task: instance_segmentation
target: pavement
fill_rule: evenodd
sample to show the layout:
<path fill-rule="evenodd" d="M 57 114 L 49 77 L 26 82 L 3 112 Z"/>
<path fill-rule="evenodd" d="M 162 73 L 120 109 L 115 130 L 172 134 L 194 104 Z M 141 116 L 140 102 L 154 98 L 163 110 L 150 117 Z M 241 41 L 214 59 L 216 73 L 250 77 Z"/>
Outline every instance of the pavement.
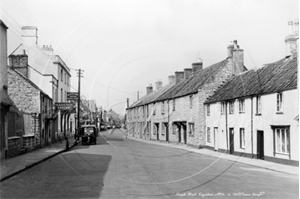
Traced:
<path fill-rule="evenodd" d="M 1 160 L 1 165 L 0 182 L 10 178 L 19 173 L 26 170 L 59 154 L 67 151 L 66 146 L 66 142 L 65 140 L 52 144 L 51 145 L 8 159 Z M 126 138 L 134 140 L 141 142 L 152 144 L 180 149 L 204 155 L 212 156 L 214 157 L 236 162 L 253 166 L 263 168 L 274 171 L 292 174 L 299 175 L 299 167 L 292 166 L 280 164 L 262 160 L 247 158 L 218 152 L 207 149 L 198 149 L 185 145 L 169 143 L 162 142 L 131 137 Z M 69 149 L 73 148 L 76 144 L 75 139 L 73 138 L 69 138 Z"/>
<path fill-rule="evenodd" d="M 62 140 L 62 141 L 54 143 L 48 146 L 28 152 L 24 154 L 7 159 L 1 159 L 0 166 L 1 164 L 0 173 L 0 182 L 1 182 L 12 177 L 17 174 L 30 168 L 55 156 L 67 151 L 66 146 L 66 140 Z M 73 148 L 76 144 L 75 140 L 72 136 L 71 138 L 68 138 L 69 144 L 69 149 Z"/>
<path fill-rule="evenodd" d="M 204 155 L 211 156 L 239 163 L 253 166 L 273 171 L 291 174 L 298 175 L 299 175 L 299 167 L 295 166 L 281 164 L 263 160 L 250 158 L 227 154 L 228 153 L 223 153 L 207 149 L 206 148 L 198 149 L 183 144 L 169 143 L 153 140 L 145 140 L 140 138 L 128 137 L 126 138 L 134 140 L 151 144 L 154 144 L 162 146 L 175 148 L 200 154 Z"/>

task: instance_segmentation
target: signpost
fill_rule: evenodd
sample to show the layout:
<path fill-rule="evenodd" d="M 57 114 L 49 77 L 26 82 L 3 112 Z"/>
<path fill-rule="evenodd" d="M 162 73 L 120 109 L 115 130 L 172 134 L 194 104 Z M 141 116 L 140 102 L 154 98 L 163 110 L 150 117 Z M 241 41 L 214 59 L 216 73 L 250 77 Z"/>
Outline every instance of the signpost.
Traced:
<path fill-rule="evenodd" d="M 55 105 L 56 110 L 61 111 L 72 111 L 74 107 L 74 104 L 73 103 L 63 102 L 56 102 Z"/>
<path fill-rule="evenodd" d="M 78 92 L 67 92 L 67 100 L 72 100 L 77 101 L 78 99 Z"/>

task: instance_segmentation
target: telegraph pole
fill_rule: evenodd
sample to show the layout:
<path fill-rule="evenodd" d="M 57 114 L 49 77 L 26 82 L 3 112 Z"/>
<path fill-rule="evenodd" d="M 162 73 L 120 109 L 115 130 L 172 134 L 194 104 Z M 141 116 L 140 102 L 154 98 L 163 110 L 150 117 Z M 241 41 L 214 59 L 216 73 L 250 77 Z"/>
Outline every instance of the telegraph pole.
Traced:
<path fill-rule="evenodd" d="M 78 96 L 77 103 L 78 101 L 77 108 L 78 106 L 77 113 L 77 134 L 76 138 L 78 139 L 80 127 L 80 95 L 81 97 L 80 90 L 80 80 L 82 76 L 83 78 L 82 73 L 83 72 L 84 72 L 83 70 L 80 69 L 75 71 L 79 71 L 77 72 L 78 78 Z"/>

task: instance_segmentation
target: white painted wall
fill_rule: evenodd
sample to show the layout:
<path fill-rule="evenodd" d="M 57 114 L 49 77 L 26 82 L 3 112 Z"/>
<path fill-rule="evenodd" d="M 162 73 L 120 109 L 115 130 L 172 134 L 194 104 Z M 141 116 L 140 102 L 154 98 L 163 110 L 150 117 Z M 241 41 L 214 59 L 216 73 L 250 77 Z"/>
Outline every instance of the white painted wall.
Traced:
<path fill-rule="evenodd" d="M 253 98 L 253 154 L 257 154 L 257 131 L 260 130 L 264 131 L 264 156 L 274 157 L 273 148 L 273 130 L 270 125 L 290 125 L 290 142 L 291 160 L 295 160 L 299 161 L 299 125 L 295 118 L 298 114 L 298 103 L 297 90 L 283 91 L 283 114 L 276 114 L 277 94 L 270 94 L 261 96 L 262 111 L 262 115 L 256 115 L 256 97 Z M 238 99 L 235 102 L 235 110 L 234 114 L 229 114 L 229 104 L 227 104 L 228 120 L 228 128 L 234 128 L 234 150 L 238 152 L 252 153 L 251 136 L 251 98 L 245 98 L 245 113 L 239 113 Z M 225 115 L 221 115 L 220 110 L 220 103 L 212 103 L 210 106 L 210 116 L 206 116 L 206 129 L 210 126 L 211 139 L 210 143 L 206 141 L 206 146 L 215 147 L 215 139 L 218 139 L 218 148 L 226 150 L 229 145 L 229 131 L 227 140 L 226 135 L 226 126 Z M 240 136 L 239 129 L 241 128 L 245 128 L 245 147 L 243 150 L 240 146 Z M 288 155 L 275 154 L 275 158 L 289 159 Z M 218 127 L 218 137 L 214 138 L 214 127 Z"/>

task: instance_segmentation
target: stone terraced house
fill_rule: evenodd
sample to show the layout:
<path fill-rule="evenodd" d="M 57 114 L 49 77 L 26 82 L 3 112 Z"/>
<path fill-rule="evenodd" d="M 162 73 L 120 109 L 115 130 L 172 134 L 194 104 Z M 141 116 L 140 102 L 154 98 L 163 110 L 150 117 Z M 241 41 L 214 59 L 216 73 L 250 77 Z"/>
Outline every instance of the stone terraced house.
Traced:
<path fill-rule="evenodd" d="M 154 100 L 168 90 L 172 85 L 169 85 L 162 87 L 162 83 L 163 82 L 160 81 L 156 82 L 156 89 L 154 92 L 152 85 L 149 85 L 146 89 L 147 91 L 147 95 L 143 97 L 139 100 L 132 104 L 127 110 L 127 128 L 130 136 L 137 137 L 145 139 L 151 139 L 151 133 L 149 133 L 153 131 L 153 123 L 152 125 L 153 116 L 152 116 L 156 111 L 151 103 Z"/>
<path fill-rule="evenodd" d="M 165 91 L 160 93 L 156 91 L 156 95 L 153 99 L 149 94 L 149 99 L 144 103 L 136 102 L 127 109 L 128 113 L 128 118 L 131 124 L 132 129 L 132 123 L 137 124 L 139 130 L 141 129 L 141 125 L 150 132 L 150 139 L 186 144 L 199 148 L 204 146 L 206 138 L 205 125 L 205 110 L 204 103 L 207 98 L 212 95 L 214 91 L 218 89 L 223 84 L 234 75 L 247 70 L 244 66 L 243 58 L 244 59 L 243 50 L 239 48 L 236 40 L 234 44 L 227 46 L 227 53 L 228 57 L 222 61 L 202 69 L 202 61 L 193 64 L 193 69 L 184 69 L 184 72 L 175 72 L 175 84 L 167 87 Z M 144 113 L 146 108 L 146 117 Z"/>
<path fill-rule="evenodd" d="M 35 84 L 20 72 L 9 67 L 8 70 L 8 93 L 14 104 L 10 111 L 8 116 L 9 126 L 9 130 L 8 134 L 11 136 L 8 138 L 12 140 L 11 149 L 8 150 L 10 157 L 17 155 L 22 151 L 21 149 L 28 151 L 33 150 L 36 148 L 40 148 L 44 146 L 51 141 L 52 124 L 51 116 L 52 118 L 52 99 Z"/>
<path fill-rule="evenodd" d="M 9 56 L 9 65 L 23 74 L 45 92 L 49 96 L 52 98 L 53 102 L 52 109 L 55 110 L 55 103 L 63 103 L 68 102 L 67 97 L 67 93 L 71 91 L 71 73 L 69 68 L 60 56 L 54 54 L 54 50 L 51 45 L 46 45 L 40 46 L 38 43 L 37 27 L 33 26 L 22 26 L 22 42 Z M 63 111 L 59 110 L 54 112 L 53 117 L 53 130 L 51 138 L 53 142 L 66 136 L 70 136 L 75 133 L 75 114 L 70 111 Z"/>
<path fill-rule="evenodd" d="M 287 56 L 280 60 L 269 64 L 265 64 L 262 68 L 250 70 L 234 77 L 218 90 L 205 102 L 206 106 L 206 146 L 211 149 L 236 155 L 243 156 L 294 165 L 299 165 L 299 93 L 297 81 L 298 67 L 298 50 L 297 46 L 298 34 L 292 34 L 285 38 L 287 50 Z"/>

